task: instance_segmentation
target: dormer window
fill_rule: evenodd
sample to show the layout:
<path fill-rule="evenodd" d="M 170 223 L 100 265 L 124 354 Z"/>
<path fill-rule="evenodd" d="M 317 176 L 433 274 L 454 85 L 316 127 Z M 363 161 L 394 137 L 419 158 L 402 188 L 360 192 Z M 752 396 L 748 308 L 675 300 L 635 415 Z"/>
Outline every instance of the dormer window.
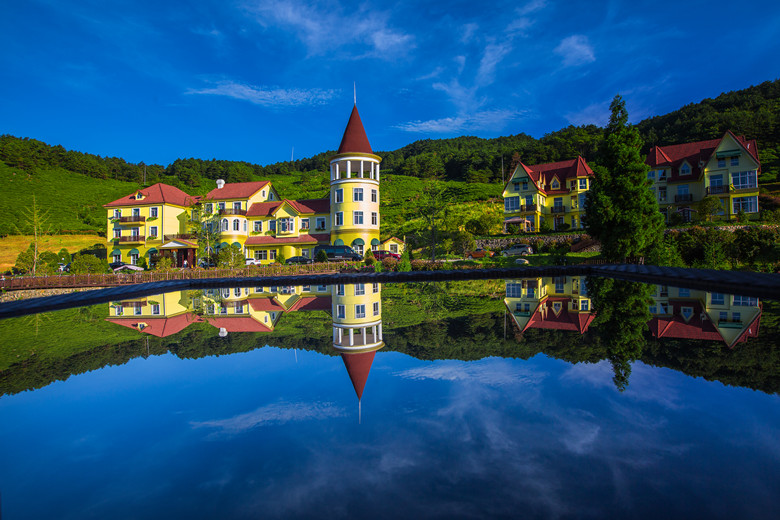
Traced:
<path fill-rule="evenodd" d="M 587 188 L 588 182 L 587 178 L 582 178 L 584 179 L 579 179 L 579 189 L 582 190 L 586 190 Z"/>
<path fill-rule="evenodd" d="M 551 184 L 551 188 L 555 190 L 560 188 L 560 185 L 557 179 L 554 179 Z"/>
<path fill-rule="evenodd" d="M 690 166 L 686 163 L 680 167 L 680 175 L 689 175 L 691 174 L 691 170 Z"/>
<path fill-rule="evenodd" d="M 523 191 L 528 190 L 528 181 L 527 179 L 523 179 L 522 182 L 522 189 Z"/>

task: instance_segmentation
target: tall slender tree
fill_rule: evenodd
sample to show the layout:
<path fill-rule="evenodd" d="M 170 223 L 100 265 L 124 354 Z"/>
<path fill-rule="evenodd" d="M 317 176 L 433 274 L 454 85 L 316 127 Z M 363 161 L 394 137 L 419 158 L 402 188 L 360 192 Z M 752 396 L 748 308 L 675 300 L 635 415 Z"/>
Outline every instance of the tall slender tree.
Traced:
<path fill-rule="evenodd" d="M 589 234 L 601 242 L 603 256 L 610 260 L 617 261 L 633 256 L 645 255 L 662 242 L 664 222 L 657 203 L 649 187 L 647 176 L 648 168 L 640 151 L 643 143 L 640 135 L 636 128 L 629 124 L 624 100 L 617 94 L 610 105 L 611 114 L 603 147 L 603 165 L 595 167 L 596 178 L 592 189 L 588 192 L 585 203 L 586 214 L 582 219 Z"/>

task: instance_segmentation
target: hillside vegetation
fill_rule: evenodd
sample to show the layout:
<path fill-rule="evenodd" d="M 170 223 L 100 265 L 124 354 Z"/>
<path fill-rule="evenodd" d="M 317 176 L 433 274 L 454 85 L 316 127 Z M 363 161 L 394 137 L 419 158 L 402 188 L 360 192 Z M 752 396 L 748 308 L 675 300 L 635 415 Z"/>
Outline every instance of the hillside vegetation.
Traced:
<path fill-rule="evenodd" d="M 29 204 L 34 193 L 54 214 L 55 229 L 103 231 L 104 219 L 101 205 L 141 186 L 161 182 L 173 185 L 193 194 L 203 194 L 213 189 L 215 180 L 221 178 L 229 182 L 271 180 L 285 199 L 326 197 L 328 190 L 328 158 L 336 152 L 327 151 L 312 157 L 262 166 L 239 161 L 180 158 L 167 166 L 128 163 L 121 158 L 100 156 L 69 150 L 33 139 L 2 135 L 0 139 L 0 177 L 7 188 L 0 193 L 0 208 L 5 210 L 0 234 L 25 233 L 15 208 Z M 499 198 L 503 182 L 520 159 L 527 165 L 568 159 L 581 155 L 593 166 L 602 163 L 603 128 L 593 125 L 567 127 L 537 139 L 523 133 L 491 139 L 466 136 L 451 139 L 419 140 L 397 150 L 376 152 L 383 158 L 383 231 L 387 234 L 401 234 L 407 231 L 409 221 L 420 217 L 421 206 L 416 203 L 422 188 L 422 179 L 439 179 L 447 181 L 445 198 L 449 204 L 460 204 Z M 775 191 L 780 165 L 780 79 L 688 105 L 668 114 L 647 119 L 637 124 L 647 150 L 652 146 L 717 138 L 727 130 L 757 139 L 763 172 L 758 181 L 766 191 Z"/>

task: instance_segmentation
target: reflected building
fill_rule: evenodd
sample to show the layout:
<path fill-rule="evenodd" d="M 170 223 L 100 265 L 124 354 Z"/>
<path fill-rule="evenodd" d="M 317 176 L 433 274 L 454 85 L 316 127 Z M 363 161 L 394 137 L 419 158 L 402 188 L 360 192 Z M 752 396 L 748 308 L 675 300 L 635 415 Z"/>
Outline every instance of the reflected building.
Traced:
<path fill-rule="evenodd" d="M 654 338 L 694 339 L 716 341 L 722 341 L 730 348 L 750 337 L 757 337 L 762 309 L 758 298 L 657 285 L 649 311 L 653 317 L 649 324 L 650 332 Z"/>
<path fill-rule="evenodd" d="M 333 348 L 340 354 L 359 401 L 363 393 L 376 351 L 384 347 L 381 313 L 381 285 L 377 283 L 362 284 L 235 287 L 193 291 L 181 291 L 134 299 L 110 302 L 107 321 L 159 337 L 167 337 L 182 331 L 194 323 L 207 323 L 219 330 L 218 334 L 223 337 L 231 333 L 244 332 L 271 333 L 285 313 L 311 311 L 331 312 Z"/>
<path fill-rule="evenodd" d="M 360 404 L 365 385 L 377 350 L 384 347 L 381 313 L 381 287 L 379 283 L 361 283 L 348 285 L 333 285 L 332 311 L 333 323 L 333 346 L 340 353 Z"/>
<path fill-rule="evenodd" d="M 584 276 L 566 276 L 562 277 L 543 277 L 527 279 L 507 280 L 505 304 L 521 333 L 531 328 L 562 330 L 585 333 L 595 317 L 587 290 Z"/>

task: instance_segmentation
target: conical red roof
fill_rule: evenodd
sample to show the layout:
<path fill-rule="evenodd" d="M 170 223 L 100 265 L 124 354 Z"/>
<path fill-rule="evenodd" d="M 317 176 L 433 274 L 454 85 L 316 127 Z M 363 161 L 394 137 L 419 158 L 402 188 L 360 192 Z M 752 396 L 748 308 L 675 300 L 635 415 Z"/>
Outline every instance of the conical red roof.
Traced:
<path fill-rule="evenodd" d="M 364 388 L 375 356 L 375 351 L 361 353 L 342 353 L 341 356 L 358 398 L 361 399 Z"/>
<path fill-rule="evenodd" d="M 352 111 L 340 145 L 338 151 L 339 154 L 346 153 L 364 153 L 373 154 L 371 147 L 366 134 L 356 106 L 355 104 Z"/>

